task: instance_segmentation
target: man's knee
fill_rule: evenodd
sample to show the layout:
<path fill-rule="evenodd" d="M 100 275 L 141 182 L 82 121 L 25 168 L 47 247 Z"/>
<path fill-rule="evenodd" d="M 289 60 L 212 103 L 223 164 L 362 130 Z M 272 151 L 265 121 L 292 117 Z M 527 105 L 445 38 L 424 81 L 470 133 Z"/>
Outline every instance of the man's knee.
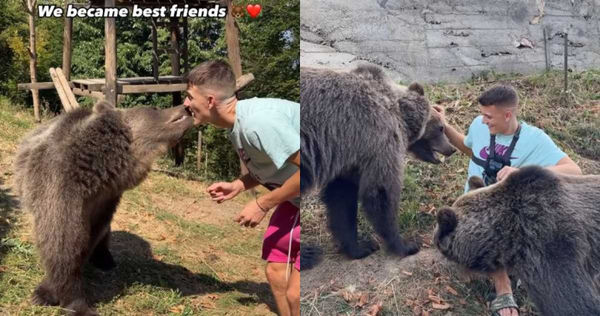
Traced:
<path fill-rule="evenodd" d="M 298 305 L 300 300 L 300 291 L 299 287 L 288 287 L 287 291 L 286 292 L 286 296 L 287 300 L 290 305 L 290 307 L 293 307 Z"/>
<path fill-rule="evenodd" d="M 285 271 L 281 269 L 281 268 L 274 264 L 270 263 L 266 265 L 265 270 L 265 274 L 269 282 L 281 280 L 280 279 L 286 275 L 283 274 Z"/>

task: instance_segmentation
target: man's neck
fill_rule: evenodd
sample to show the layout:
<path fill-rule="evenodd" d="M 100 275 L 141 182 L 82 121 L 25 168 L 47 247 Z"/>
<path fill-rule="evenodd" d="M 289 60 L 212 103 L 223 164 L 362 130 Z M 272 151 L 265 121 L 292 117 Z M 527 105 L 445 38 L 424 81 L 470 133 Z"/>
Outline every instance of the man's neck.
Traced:
<path fill-rule="evenodd" d="M 511 135 L 515 133 L 519 126 L 519 124 L 516 118 L 513 118 L 509 123 L 509 124 L 506 130 L 500 133 L 500 134 L 507 135 Z"/>
<path fill-rule="evenodd" d="M 214 119 L 212 123 L 218 127 L 225 128 L 232 128 L 234 125 L 236 117 L 236 106 L 238 99 L 234 96 L 233 96 L 223 101 L 219 106 L 221 108 L 217 110 L 218 115 L 216 115 Z"/>

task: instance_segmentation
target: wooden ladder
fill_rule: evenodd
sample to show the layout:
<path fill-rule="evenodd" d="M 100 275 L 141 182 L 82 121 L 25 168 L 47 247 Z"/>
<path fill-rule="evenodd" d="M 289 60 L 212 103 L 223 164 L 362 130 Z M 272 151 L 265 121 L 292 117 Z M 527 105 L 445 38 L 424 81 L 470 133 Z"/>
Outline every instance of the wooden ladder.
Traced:
<path fill-rule="evenodd" d="M 65 76 L 61 68 L 50 68 L 50 73 L 52 80 L 60 98 L 62 104 L 65 112 L 69 112 L 78 108 L 79 108 L 79 105 L 75 98 L 70 85 Z"/>

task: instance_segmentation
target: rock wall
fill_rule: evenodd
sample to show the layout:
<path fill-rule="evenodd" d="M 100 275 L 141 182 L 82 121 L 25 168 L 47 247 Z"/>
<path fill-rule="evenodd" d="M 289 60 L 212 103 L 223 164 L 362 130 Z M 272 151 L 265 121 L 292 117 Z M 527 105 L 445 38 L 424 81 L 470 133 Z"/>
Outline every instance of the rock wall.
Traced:
<path fill-rule="evenodd" d="M 356 1 L 330 0 L 325 1 L 301 0 L 301 65 L 310 67 L 347 68 L 359 63 L 369 62 L 385 67 L 394 79 L 408 82 L 415 80 L 426 82 L 460 82 L 490 71 L 501 73 L 521 73 L 526 74 L 544 71 L 547 62 L 552 69 L 562 69 L 564 58 L 564 33 L 568 34 L 568 68 L 578 71 L 590 68 L 600 68 L 600 0 L 503 0 L 499 1 L 453 0 L 438 1 L 432 0 L 378 0 Z"/>

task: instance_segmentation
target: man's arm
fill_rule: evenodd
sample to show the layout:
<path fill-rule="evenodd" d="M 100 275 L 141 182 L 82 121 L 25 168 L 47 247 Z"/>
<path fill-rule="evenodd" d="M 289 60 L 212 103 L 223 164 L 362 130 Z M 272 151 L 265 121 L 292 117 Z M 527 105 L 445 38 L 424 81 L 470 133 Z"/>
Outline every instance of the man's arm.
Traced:
<path fill-rule="evenodd" d="M 248 190 L 253 188 L 260 184 L 250 173 L 246 173 L 246 174 L 239 178 L 234 181 L 235 182 L 240 182 L 242 186 L 242 191 Z"/>
<path fill-rule="evenodd" d="M 547 167 L 546 168 L 555 172 L 559 173 L 575 175 L 581 175 L 582 173 L 581 169 L 580 168 L 569 156 L 565 156 L 565 157 L 559 160 L 556 165 Z"/>
<path fill-rule="evenodd" d="M 296 197 L 300 195 L 300 171 L 298 170 L 289 178 L 282 184 L 282 186 L 261 196 L 257 198 L 258 203 L 264 208 L 269 209 L 276 206 L 281 203 Z M 300 165 L 300 152 L 298 151 L 289 157 L 287 161 L 299 167 Z"/>
<path fill-rule="evenodd" d="M 445 113 L 444 109 L 440 106 L 434 104 L 433 109 L 436 110 L 432 113 L 435 115 L 437 114 L 444 125 L 444 133 L 448 138 L 451 144 L 465 154 L 470 157 L 472 156 L 472 150 L 464 144 L 465 135 L 460 132 L 452 126 L 448 124 L 445 118 Z"/>

